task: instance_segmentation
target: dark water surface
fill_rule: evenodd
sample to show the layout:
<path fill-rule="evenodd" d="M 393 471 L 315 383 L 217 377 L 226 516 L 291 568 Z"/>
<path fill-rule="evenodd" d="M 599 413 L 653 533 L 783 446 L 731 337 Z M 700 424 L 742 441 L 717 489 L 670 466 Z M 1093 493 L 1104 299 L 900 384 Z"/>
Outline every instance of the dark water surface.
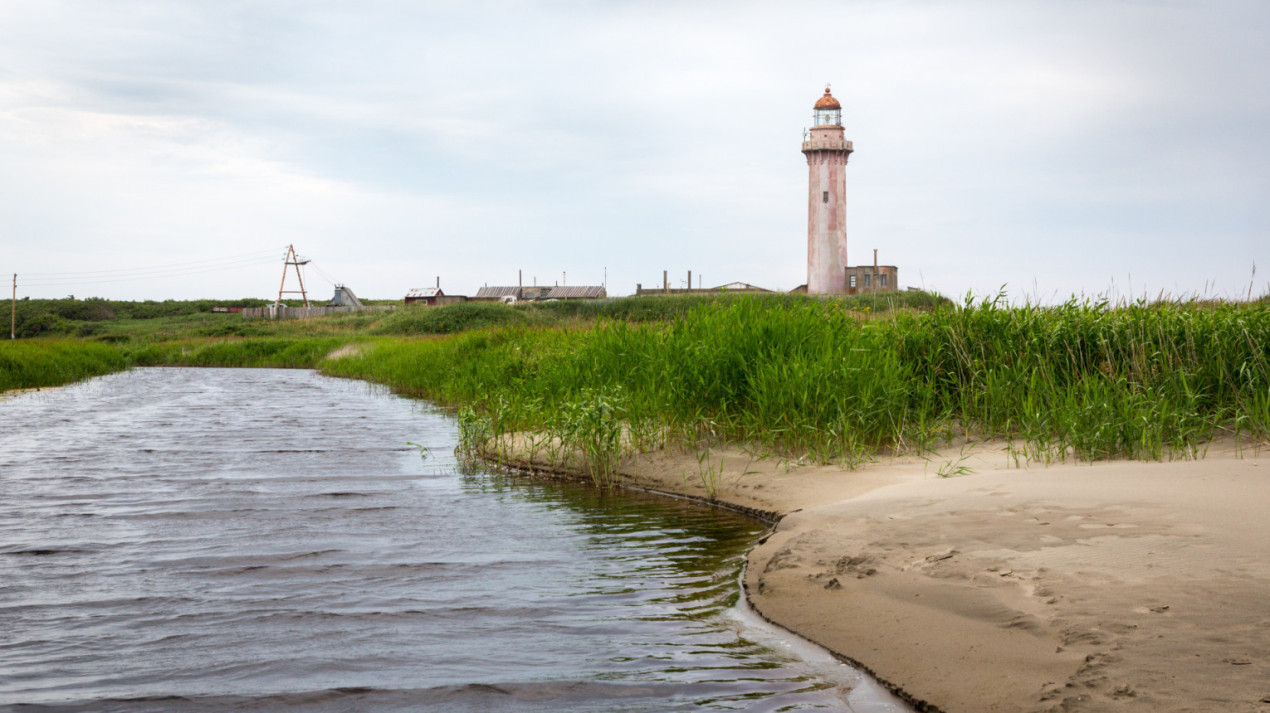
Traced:
<path fill-rule="evenodd" d="M 140 369 L 57 390 L 22 394 L 0 403 L 0 706 L 19 710 L 164 711 L 181 710 L 662 711 L 709 709 L 760 711 L 901 711 L 849 669 L 747 619 L 736 607 L 741 556 L 763 528 L 751 520 L 685 503 L 479 473 L 461 473 L 452 454 L 456 436 L 453 420 L 421 404 L 302 370 Z"/>

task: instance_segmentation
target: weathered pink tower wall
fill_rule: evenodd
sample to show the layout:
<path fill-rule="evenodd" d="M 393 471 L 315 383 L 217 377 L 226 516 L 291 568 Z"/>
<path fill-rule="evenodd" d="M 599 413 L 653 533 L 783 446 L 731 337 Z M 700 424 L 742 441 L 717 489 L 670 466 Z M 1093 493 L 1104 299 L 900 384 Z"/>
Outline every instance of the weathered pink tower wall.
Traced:
<path fill-rule="evenodd" d="M 806 156 L 809 168 L 808 243 L 808 265 L 807 290 L 809 294 L 846 293 L 847 244 L 846 239 L 846 193 L 845 172 L 849 156 L 853 150 L 851 142 L 844 139 L 844 132 L 841 122 L 841 106 L 826 87 L 824 96 L 814 104 L 814 124 L 802 145 L 802 151 Z"/>

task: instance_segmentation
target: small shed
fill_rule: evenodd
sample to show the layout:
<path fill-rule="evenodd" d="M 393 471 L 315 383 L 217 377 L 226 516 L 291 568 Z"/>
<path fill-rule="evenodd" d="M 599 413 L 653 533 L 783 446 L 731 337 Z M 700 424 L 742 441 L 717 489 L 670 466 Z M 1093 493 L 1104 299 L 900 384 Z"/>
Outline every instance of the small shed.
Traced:
<path fill-rule="evenodd" d="M 365 306 L 359 298 L 355 295 L 351 289 L 345 285 L 335 285 L 335 290 L 334 295 L 326 306 L 331 307 L 350 307 L 361 308 Z"/>
<path fill-rule="evenodd" d="M 405 297 L 403 302 L 407 305 L 415 304 L 436 305 L 440 299 L 444 297 L 443 291 L 438 287 L 431 287 L 427 288 L 419 288 L 411 289 Z"/>

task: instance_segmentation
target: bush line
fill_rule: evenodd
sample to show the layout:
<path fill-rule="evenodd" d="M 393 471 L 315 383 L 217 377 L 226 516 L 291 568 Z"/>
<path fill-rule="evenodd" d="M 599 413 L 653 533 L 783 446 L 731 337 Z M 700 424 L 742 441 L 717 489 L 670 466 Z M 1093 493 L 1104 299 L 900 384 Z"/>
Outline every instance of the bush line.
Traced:
<path fill-rule="evenodd" d="M 1247 442 L 1270 439 L 1270 303 L 1168 302 L 1111 306 L 1106 301 L 1074 300 L 1056 307 L 1006 306 L 1003 297 L 954 305 L 927 298 L 888 312 L 886 303 L 779 296 L 737 298 L 661 298 L 517 307 L 486 304 L 404 311 L 364 324 L 361 333 L 424 334 L 459 332 L 448 336 L 349 336 L 315 323 L 307 336 L 177 340 L 141 343 L 19 342 L 0 346 L 0 389 L 54 385 L 136 365 L 318 367 L 326 374 L 368 380 L 458 409 L 465 447 L 470 451 L 519 431 L 539 434 L 531 449 L 551 458 L 573 457 L 600 482 L 611 478 L 619 458 L 632 451 L 674 443 L 707 448 L 721 441 L 742 444 L 761 453 L 854 465 L 883 452 L 925 452 L 957 436 L 1005 439 L 1020 458 L 1044 460 L 1196 457 L 1213 437 L 1229 434 Z"/>
<path fill-rule="evenodd" d="M 880 452 L 924 452 L 956 435 L 1009 440 L 1018 457 L 1040 460 L 1195 457 L 1214 436 L 1229 433 L 1246 440 L 1265 440 L 1270 432 L 1270 312 L 1265 304 L 1141 303 L 1114 308 L 1105 302 L 1075 301 L 1056 307 L 1009 307 L 999 298 L 870 320 L 834 301 L 749 299 L 696 305 L 667 321 L 635 323 L 602 319 L 591 329 L 499 327 L 432 341 L 390 340 L 376 342 L 358 354 L 323 362 L 323 372 L 383 383 L 397 391 L 465 409 L 467 431 L 489 439 L 529 430 L 605 464 L 633 449 L 657 446 L 669 439 L 699 448 L 723 441 L 745 444 L 768 453 L 853 465 Z"/>

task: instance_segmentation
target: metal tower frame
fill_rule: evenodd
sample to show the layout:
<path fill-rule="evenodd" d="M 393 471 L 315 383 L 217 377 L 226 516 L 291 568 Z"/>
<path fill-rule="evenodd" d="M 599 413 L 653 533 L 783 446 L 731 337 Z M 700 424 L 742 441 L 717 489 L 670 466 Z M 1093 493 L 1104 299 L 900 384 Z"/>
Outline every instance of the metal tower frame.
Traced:
<path fill-rule="evenodd" d="M 288 246 L 288 250 L 284 258 L 284 265 L 278 298 L 275 304 L 275 308 L 280 306 L 284 294 L 300 294 L 304 302 L 304 307 L 309 308 L 310 304 L 307 297 L 299 267 L 307 264 L 311 261 L 306 258 L 301 258 L 296 254 L 293 244 Z M 300 288 L 298 291 L 294 290 L 289 291 L 285 290 L 286 282 L 287 268 L 291 266 L 295 266 L 296 277 Z"/>

